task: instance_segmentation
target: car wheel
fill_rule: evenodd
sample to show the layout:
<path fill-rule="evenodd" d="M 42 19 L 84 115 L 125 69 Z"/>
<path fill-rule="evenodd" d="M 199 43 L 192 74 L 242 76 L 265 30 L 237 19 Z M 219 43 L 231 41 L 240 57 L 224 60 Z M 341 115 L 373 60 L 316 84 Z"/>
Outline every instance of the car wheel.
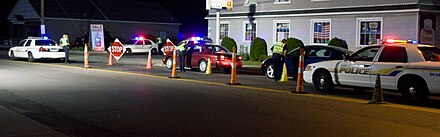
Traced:
<path fill-rule="evenodd" d="M 158 55 L 157 49 L 155 48 L 154 48 L 151 50 L 152 54 L 153 55 Z"/>
<path fill-rule="evenodd" d="M 429 90 L 426 84 L 423 79 L 419 78 L 415 79 L 411 78 L 411 80 L 407 79 L 406 80 L 402 80 L 402 82 L 399 86 L 398 90 L 400 91 L 402 95 L 405 99 L 406 100 L 410 102 L 423 102 L 427 100 L 429 96 Z"/>
<path fill-rule="evenodd" d="M 334 85 L 332 81 L 332 79 L 329 73 L 325 71 L 317 71 L 313 79 L 313 83 L 316 89 L 321 92 L 327 92 L 331 91 L 334 87 Z"/>
<path fill-rule="evenodd" d="M 132 50 L 128 48 L 127 47 L 125 54 L 130 55 L 132 54 Z"/>
<path fill-rule="evenodd" d="M 273 64 L 269 64 L 267 68 L 266 69 L 266 76 L 270 79 L 274 79 L 274 68 Z"/>
<path fill-rule="evenodd" d="M 205 60 L 201 60 L 199 63 L 199 71 L 203 73 L 206 71 L 207 67 L 207 61 Z"/>
<path fill-rule="evenodd" d="M 169 57 L 166 59 L 166 63 L 165 61 L 166 65 L 165 63 L 167 69 L 172 69 L 173 63 L 172 59 L 173 58 Z"/>
<path fill-rule="evenodd" d="M 10 55 L 10 59 L 13 60 L 15 60 L 16 59 L 13 51 L 11 51 Z"/>
<path fill-rule="evenodd" d="M 30 62 L 34 62 L 35 60 L 35 59 L 30 51 L 29 53 L 28 51 L 28 61 Z"/>

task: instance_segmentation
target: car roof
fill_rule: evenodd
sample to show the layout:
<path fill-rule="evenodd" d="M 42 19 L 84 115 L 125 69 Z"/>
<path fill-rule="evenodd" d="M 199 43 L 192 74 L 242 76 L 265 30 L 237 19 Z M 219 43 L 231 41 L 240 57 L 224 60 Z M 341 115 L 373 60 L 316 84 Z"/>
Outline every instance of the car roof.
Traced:
<path fill-rule="evenodd" d="M 305 45 L 305 47 L 326 47 L 334 49 L 342 52 L 346 54 L 352 54 L 353 52 L 353 51 L 343 48 L 334 46 L 326 45 Z M 299 49 L 301 47 L 298 47 L 294 49 L 290 51 L 289 50 L 289 55 L 291 52 L 295 52 L 294 51 Z"/>

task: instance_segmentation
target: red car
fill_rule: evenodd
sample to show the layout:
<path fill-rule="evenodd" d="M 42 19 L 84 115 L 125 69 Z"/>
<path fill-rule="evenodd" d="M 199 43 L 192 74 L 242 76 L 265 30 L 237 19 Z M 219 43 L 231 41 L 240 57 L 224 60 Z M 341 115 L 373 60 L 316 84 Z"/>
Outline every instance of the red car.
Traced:
<path fill-rule="evenodd" d="M 190 60 L 187 58 L 190 57 L 191 62 L 190 66 L 186 65 L 190 63 L 185 62 L 185 66 L 187 67 L 194 68 L 198 68 L 200 72 L 205 72 L 207 68 L 208 57 L 211 61 L 211 65 L 213 69 L 223 69 L 226 73 L 230 73 L 231 70 L 232 54 L 229 50 L 224 47 L 207 43 L 199 42 L 201 43 L 190 44 L 194 42 L 188 42 L 191 43 L 186 46 L 187 50 L 185 60 L 186 61 Z M 172 55 L 170 54 L 166 54 L 163 59 L 163 62 L 169 70 L 172 68 Z M 243 64 L 241 61 L 241 56 L 237 56 L 236 68 L 242 68 Z"/>

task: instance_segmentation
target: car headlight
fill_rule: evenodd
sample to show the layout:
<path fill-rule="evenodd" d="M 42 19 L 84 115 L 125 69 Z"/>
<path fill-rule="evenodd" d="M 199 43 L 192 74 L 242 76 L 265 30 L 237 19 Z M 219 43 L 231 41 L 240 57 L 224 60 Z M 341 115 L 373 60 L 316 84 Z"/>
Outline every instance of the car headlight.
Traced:
<path fill-rule="evenodd" d="M 305 70 L 306 71 L 312 71 L 312 66 L 310 66 L 308 65 Z"/>

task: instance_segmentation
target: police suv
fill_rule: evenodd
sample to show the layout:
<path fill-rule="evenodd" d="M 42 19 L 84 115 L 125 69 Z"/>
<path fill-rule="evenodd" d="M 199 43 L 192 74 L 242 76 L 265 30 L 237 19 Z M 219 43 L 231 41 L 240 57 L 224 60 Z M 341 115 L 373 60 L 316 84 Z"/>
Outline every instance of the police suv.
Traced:
<path fill-rule="evenodd" d="M 58 46 L 56 42 L 53 40 L 49 39 L 46 37 L 40 38 L 42 37 L 30 37 L 28 38 L 23 40 L 17 45 L 9 49 L 8 56 L 13 60 L 17 58 L 26 58 L 31 62 L 35 61 L 37 59 L 61 59 L 65 58 L 65 53 L 62 47 Z"/>
<path fill-rule="evenodd" d="M 409 101 L 423 101 L 427 99 L 430 94 L 440 94 L 440 49 L 437 47 L 426 45 L 415 44 L 415 41 L 407 40 L 401 40 L 387 39 L 380 44 L 368 46 L 361 49 L 342 60 L 327 61 L 311 64 L 306 67 L 304 74 L 304 80 L 308 83 L 313 83 L 315 87 L 318 91 L 324 92 L 332 90 L 336 86 L 345 86 L 354 87 L 355 89 L 374 88 L 377 74 L 380 74 L 382 88 L 401 92 L 402 96 Z"/>

